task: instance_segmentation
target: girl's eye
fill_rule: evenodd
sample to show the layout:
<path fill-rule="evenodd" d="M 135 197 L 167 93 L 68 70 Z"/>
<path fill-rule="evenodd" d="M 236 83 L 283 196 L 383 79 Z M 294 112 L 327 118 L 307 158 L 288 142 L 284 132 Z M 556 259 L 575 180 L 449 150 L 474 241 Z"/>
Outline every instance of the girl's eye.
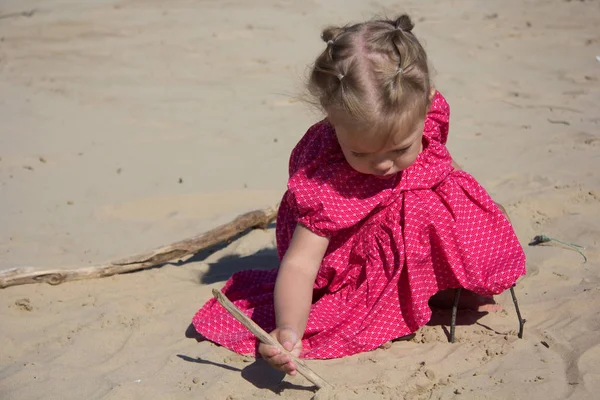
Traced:
<path fill-rule="evenodd" d="M 367 155 L 363 153 L 361 153 L 351 152 L 354 157 L 359 158 L 363 158 Z"/>
<path fill-rule="evenodd" d="M 393 150 L 393 153 L 397 155 L 400 155 L 406 153 L 410 148 L 410 146 L 405 148 Z"/>

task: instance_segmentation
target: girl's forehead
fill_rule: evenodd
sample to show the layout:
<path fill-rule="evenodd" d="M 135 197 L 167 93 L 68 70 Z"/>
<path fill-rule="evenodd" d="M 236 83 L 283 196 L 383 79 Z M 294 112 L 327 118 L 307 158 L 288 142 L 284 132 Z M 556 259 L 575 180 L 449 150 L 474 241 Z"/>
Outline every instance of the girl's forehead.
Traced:
<path fill-rule="evenodd" d="M 400 124 L 396 124 L 389 126 L 363 126 L 332 122 L 341 145 L 350 148 L 354 151 L 364 153 L 375 153 L 387 148 L 398 147 L 411 143 L 415 138 L 415 136 L 422 133 L 423 125 L 423 120 L 416 120 L 409 123 Z"/>

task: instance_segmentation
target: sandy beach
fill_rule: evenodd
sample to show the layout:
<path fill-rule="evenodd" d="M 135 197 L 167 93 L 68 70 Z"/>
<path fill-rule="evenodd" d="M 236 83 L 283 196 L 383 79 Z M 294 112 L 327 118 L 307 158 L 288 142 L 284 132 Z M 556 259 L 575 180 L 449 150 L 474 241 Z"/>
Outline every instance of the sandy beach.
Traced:
<path fill-rule="evenodd" d="M 484 316 L 461 310 L 454 344 L 447 342 L 448 313 L 439 313 L 408 342 L 394 342 L 392 347 L 341 359 L 308 362 L 309 366 L 331 383 L 345 389 L 337 399 L 593 399 L 600 390 L 600 92 L 600 2 L 593 0 L 390 1 L 188 0 L 105 0 L 93 2 L 2 0 L 0 7 L 0 272 L 14 267 L 57 268 L 85 267 L 143 252 L 214 228 L 245 212 L 276 205 L 286 189 L 288 154 L 309 126 L 323 116 L 300 100 L 308 66 L 325 45 L 318 36 L 324 26 L 409 12 L 434 68 L 434 84 L 447 99 L 452 109 L 448 147 L 456 161 L 476 178 L 507 210 L 528 257 L 527 274 L 515 288 L 526 321 L 524 339 L 517 339 L 517 319 L 509 292 L 497 298 L 505 310 Z M 261 361 L 185 335 L 193 315 L 235 271 L 253 268 L 268 269 L 278 267 L 274 227 L 253 231 L 230 243 L 157 268 L 105 278 L 51 285 L 35 284 L 0 288 L 0 399 L 311 399 L 315 394 L 311 383 L 299 376 L 284 378 Z M 580 254 L 562 245 L 527 246 L 533 236 L 541 234 L 585 247 L 586 264 Z"/>

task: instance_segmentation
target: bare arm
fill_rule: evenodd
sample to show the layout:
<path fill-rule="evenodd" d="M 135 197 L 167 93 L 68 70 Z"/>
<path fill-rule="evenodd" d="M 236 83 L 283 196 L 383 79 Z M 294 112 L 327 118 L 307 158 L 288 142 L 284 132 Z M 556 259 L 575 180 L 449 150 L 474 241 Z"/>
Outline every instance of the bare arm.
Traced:
<path fill-rule="evenodd" d="M 283 346 L 287 350 L 296 356 L 300 356 L 302 348 L 301 340 L 305 330 L 311 306 L 314 282 L 329 243 L 329 239 L 316 235 L 303 226 L 297 225 L 289 247 L 281 263 L 274 290 L 274 302 L 276 321 L 276 329 L 271 333 Z M 292 375 L 296 374 L 296 366 L 287 354 L 283 354 L 275 347 L 262 344 L 258 346 L 260 354 L 275 368 Z"/>
<path fill-rule="evenodd" d="M 291 243 L 282 261 L 276 282 L 274 296 L 276 320 L 277 327 L 294 329 L 301 337 L 304 332 L 308 317 L 312 299 L 313 286 L 316 276 L 329 243 L 329 239 L 318 236 L 303 226 L 297 225 Z"/>

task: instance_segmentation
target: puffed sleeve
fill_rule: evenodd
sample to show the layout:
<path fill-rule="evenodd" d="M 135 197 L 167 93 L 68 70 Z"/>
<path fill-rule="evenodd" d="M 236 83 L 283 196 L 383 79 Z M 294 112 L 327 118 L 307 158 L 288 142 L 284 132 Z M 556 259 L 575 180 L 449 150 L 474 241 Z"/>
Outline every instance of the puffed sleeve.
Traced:
<path fill-rule="evenodd" d="M 436 92 L 433 98 L 425 120 L 424 134 L 427 138 L 441 143 L 446 145 L 449 131 L 449 127 L 450 107 L 446 100 L 441 94 L 440 92 Z"/>

